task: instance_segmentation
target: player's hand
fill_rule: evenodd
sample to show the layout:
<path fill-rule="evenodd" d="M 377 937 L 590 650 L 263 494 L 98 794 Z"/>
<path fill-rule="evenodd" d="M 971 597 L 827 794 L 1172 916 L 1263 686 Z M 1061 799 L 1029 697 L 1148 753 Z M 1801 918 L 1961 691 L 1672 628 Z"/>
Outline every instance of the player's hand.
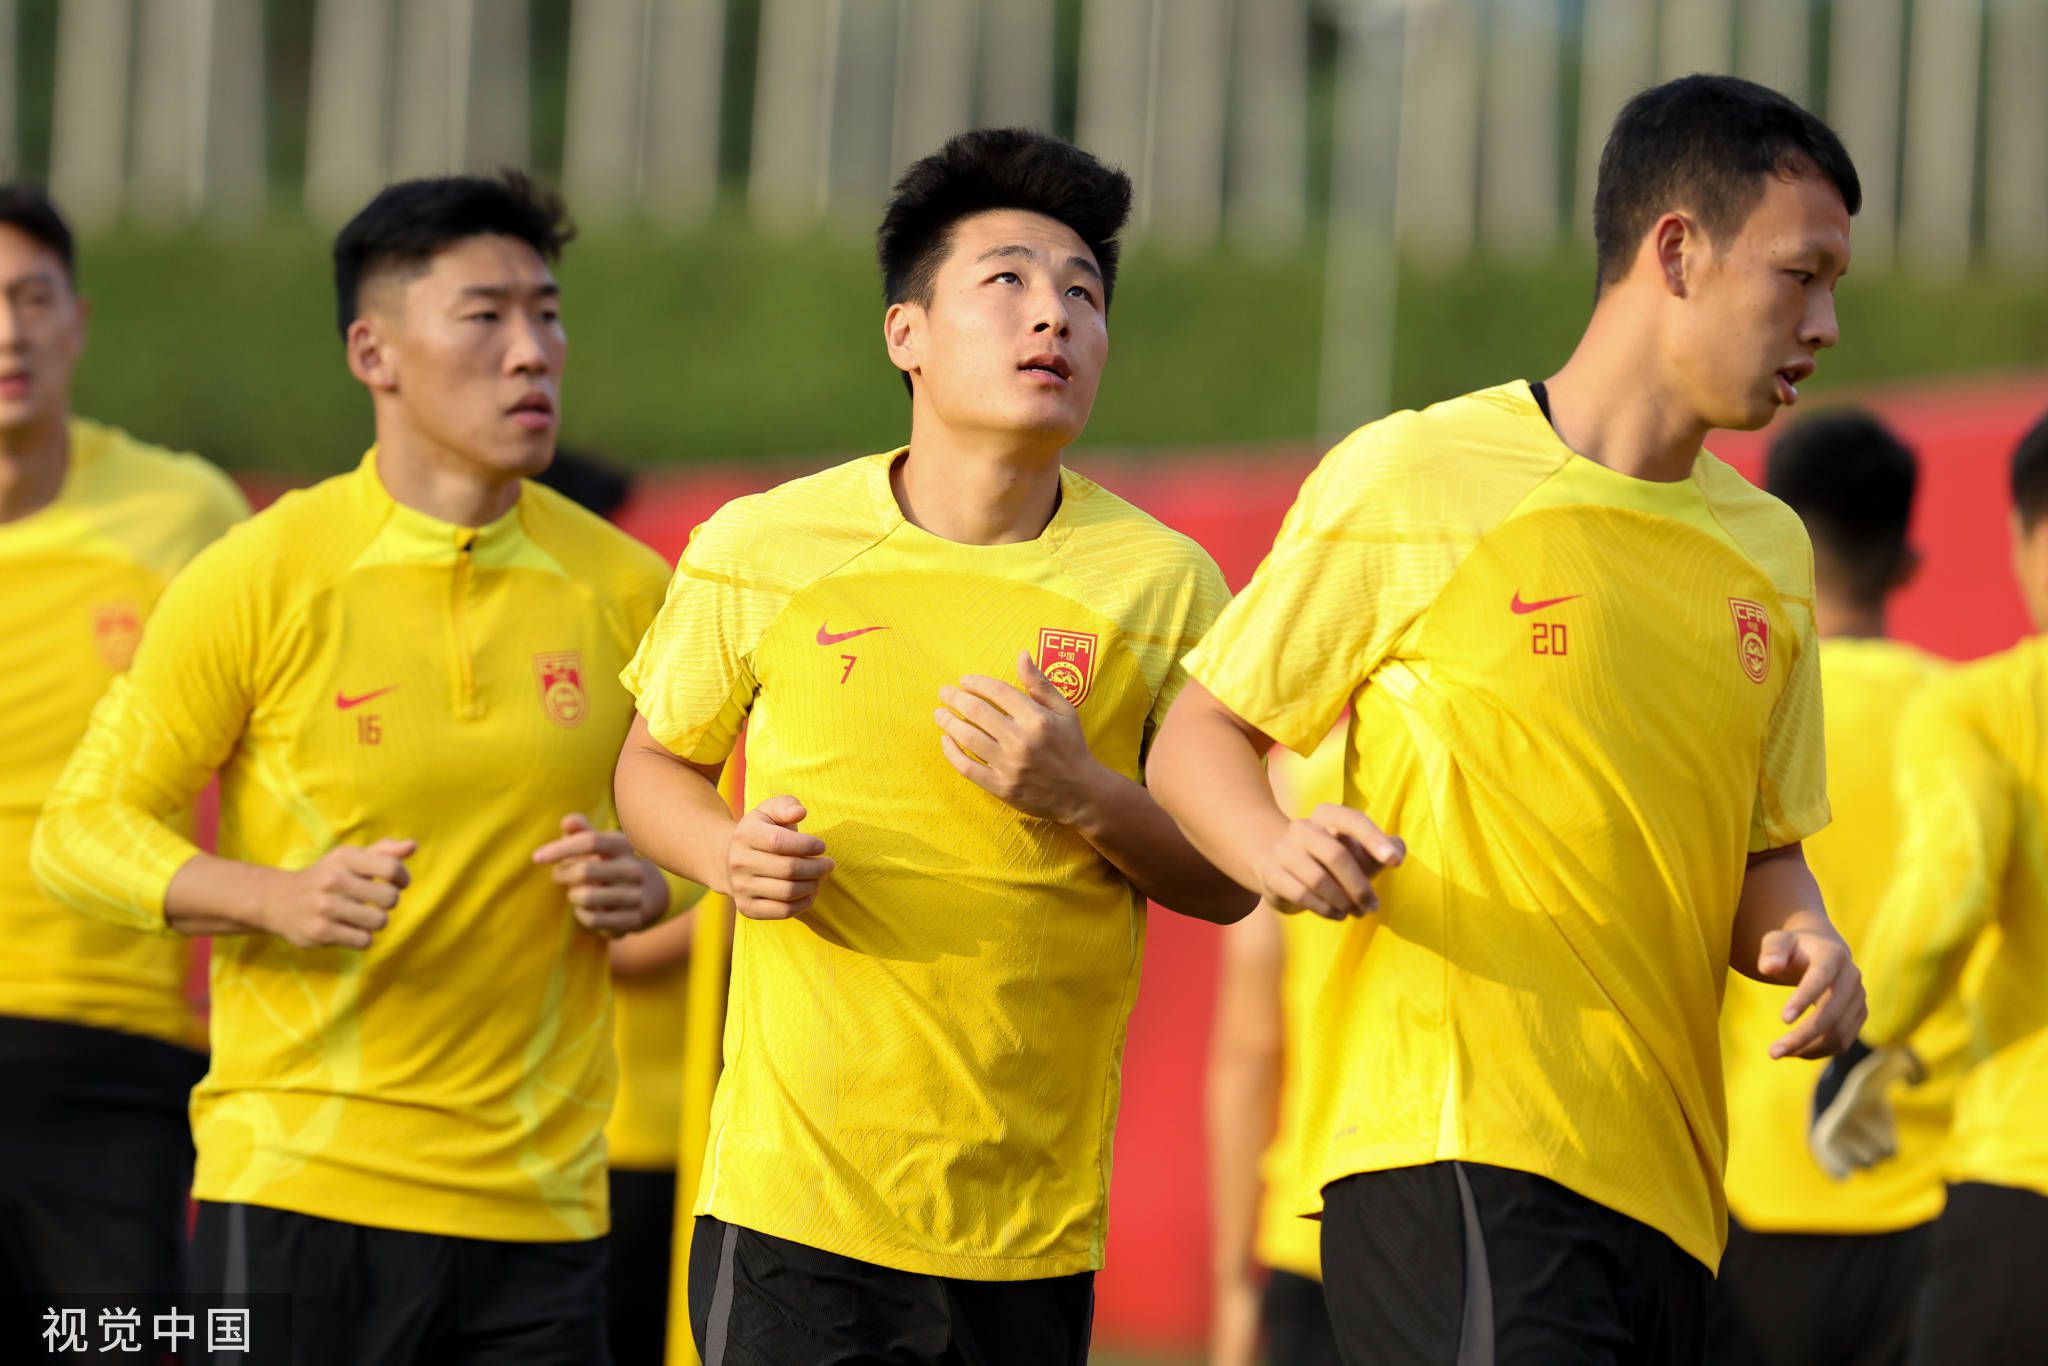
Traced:
<path fill-rule="evenodd" d="M 727 849 L 728 884 L 737 913 L 759 920 L 786 919 L 810 909 L 821 885 L 836 865 L 826 854 L 823 841 L 796 828 L 809 813 L 794 796 L 780 795 L 771 797 L 741 817 L 735 825 Z"/>
<path fill-rule="evenodd" d="M 330 947 L 369 948 L 375 933 L 383 929 L 411 877 L 403 862 L 417 850 L 416 842 L 409 839 L 383 839 L 366 848 L 347 844 L 330 850 L 309 866 L 288 875 L 288 894 L 265 908 L 261 928 L 300 948 Z"/>
<path fill-rule="evenodd" d="M 945 755 L 960 774 L 1020 812 L 1066 824 L 1080 822 L 1107 771 L 1097 762 L 1089 748 L 1076 710 L 1025 653 L 1019 655 L 1019 673 L 1024 689 L 981 675 L 965 675 L 957 686 L 941 687 L 938 696 L 944 705 L 933 713 Z"/>
<path fill-rule="evenodd" d="M 1259 1289 L 1248 1275 L 1217 1284 L 1213 1297 L 1208 1366 L 1257 1366 L 1261 1322 Z"/>
<path fill-rule="evenodd" d="M 567 888 L 573 916 L 581 926 L 608 937 L 630 934 L 658 922 L 667 909 L 668 887 L 653 864 L 638 856 L 622 831 L 598 831 L 582 813 L 570 813 L 560 820 L 562 836 L 536 849 L 531 857 L 536 864 L 551 865 L 553 879 Z"/>
<path fill-rule="evenodd" d="M 1831 925 L 1820 928 L 1779 929 L 1763 936 L 1757 966 L 1759 980 L 1796 986 L 1780 1017 L 1793 1028 L 1770 1045 L 1769 1054 L 1773 1059 L 1796 1057 L 1814 1059 L 1840 1053 L 1855 1041 L 1868 1015 L 1862 978 L 1847 945 Z M 1801 1020 L 1811 1006 L 1812 1014 Z"/>
<path fill-rule="evenodd" d="M 1371 880 L 1384 869 L 1399 865 L 1406 856 L 1403 841 L 1384 832 L 1362 812 L 1345 806 L 1325 803 L 1305 818 L 1293 820 L 1259 866 L 1260 892 L 1281 912 L 1308 911 L 1332 920 L 1372 913 L 1380 905 Z"/>

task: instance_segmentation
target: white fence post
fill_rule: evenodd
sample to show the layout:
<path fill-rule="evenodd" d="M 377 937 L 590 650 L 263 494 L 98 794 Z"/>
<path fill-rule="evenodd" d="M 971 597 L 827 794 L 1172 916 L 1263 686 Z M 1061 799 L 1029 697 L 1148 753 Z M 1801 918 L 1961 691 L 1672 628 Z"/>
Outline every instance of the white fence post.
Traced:
<path fill-rule="evenodd" d="M 248 223 L 259 217 L 268 205 L 267 94 L 268 87 L 262 0 L 205 0 L 211 10 L 208 74 L 200 90 L 201 112 L 197 124 L 202 140 L 202 192 L 205 213 L 219 220 Z"/>
<path fill-rule="evenodd" d="M 671 225 L 701 219 L 715 205 L 718 189 L 720 120 L 724 72 L 725 0 L 668 0 L 655 6 L 652 51 L 654 62 L 649 74 L 646 185 L 649 208 Z"/>
<path fill-rule="evenodd" d="M 460 168 L 462 135 L 470 100 L 469 24 L 475 0 L 401 0 L 396 70 L 396 114 L 391 153 L 391 174 L 397 179 L 446 174 Z"/>
<path fill-rule="evenodd" d="M 1237 33 L 1233 37 L 1235 93 L 1232 112 L 1231 169 L 1226 216 L 1232 238 L 1257 250 L 1279 253 L 1299 243 L 1307 221 L 1307 73 L 1309 36 L 1306 0 L 1239 0 Z"/>
<path fill-rule="evenodd" d="M 2040 0 L 1996 0 L 1992 15 L 1988 96 L 1990 101 L 1987 158 L 1988 236 L 1991 249 L 2001 261 L 2037 265 L 2048 260 L 2048 4 Z"/>
<path fill-rule="evenodd" d="M 470 99 L 455 151 L 462 169 L 490 174 L 504 167 L 527 167 L 531 157 L 530 71 L 532 65 L 529 0 L 468 0 L 470 12 L 466 61 Z"/>
<path fill-rule="evenodd" d="M 822 201 L 825 125 L 832 109 L 839 0 L 762 0 L 760 44 L 753 125 L 749 196 L 750 210 L 757 224 L 774 231 L 797 231 L 817 220 Z"/>
<path fill-rule="evenodd" d="M 1483 177 L 1480 204 L 1484 237 L 1489 247 L 1513 256 L 1544 252 L 1555 243 L 1559 223 L 1560 125 L 1559 15 L 1556 0 L 1494 0 L 1485 87 Z"/>
<path fill-rule="evenodd" d="M 189 0 L 164 0 L 139 6 L 130 143 L 132 151 L 127 197 L 138 218 L 161 223 L 181 218 L 197 205 L 204 182 L 203 96 L 211 32 L 204 6 Z"/>
<path fill-rule="evenodd" d="M 1855 223 L 1853 239 L 1857 258 L 1879 266 L 1891 260 L 1896 247 L 1901 119 L 1898 73 L 1904 52 L 1903 0 L 1855 0 L 1837 5 L 1833 13 L 1827 119 L 1842 138 L 1855 164 L 1864 193 L 1864 206 Z"/>
<path fill-rule="evenodd" d="M 1078 104 L 1078 142 L 1101 159 L 1126 171 L 1135 183 L 1133 226 L 1142 230 L 1148 223 L 1152 183 L 1152 118 L 1156 64 L 1155 0 L 1086 0 L 1083 17 Z"/>
<path fill-rule="evenodd" d="M 1214 242 L 1222 218 L 1225 100 L 1229 86 L 1230 0 L 1172 0 L 1170 17 L 1162 5 L 1159 17 L 1156 114 L 1152 171 L 1153 235 L 1166 245 L 1183 250 L 1199 249 Z"/>
<path fill-rule="evenodd" d="M 1901 237 L 1908 256 L 1918 266 L 1939 276 L 1963 270 L 1970 256 L 1975 174 L 1976 127 L 1980 78 L 1981 0 L 1915 0 L 1909 55 L 1905 168 Z"/>
<path fill-rule="evenodd" d="M 563 178 L 570 204 L 578 215 L 595 223 L 627 214 L 639 190 L 647 7 L 645 0 L 577 0 L 571 14 L 569 84 L 567 94 Z"/>
<path fill-rule="evenodd" d="M 897 78 L 907 74 L 898 67 L 900 0 L 838 0 L 837 40 L 830 56 L 832 102 L 828 109 L 823 140 L 823 175 L 828 203 L 846 226 L 872 225 L 872 211 L 879 203 L 891 178 L 893 115 L 902 94 Z M 929 73 L 944 79 L 947 73 Z"/>
<path fill-rule="evenodd" d="M 385 181 L 388 136 L 386 114 L 390 85 L 388 0 L 318 0 L 310 76 L 306 198 L 309 211 L 319 220 L 336 223 L 353 215 Z"/>
<path fill-rule="evenodd" d="M 980 126 L 1025 126 L 1050 131 L 1053 119 L 1054 23 L 1053 0 L 981 0 L 979 7 L 979 96 L 976 117 Z"/>
<path fill-rule="evenodd" d="M 1732 71 L 1732 10 L 1730 0 L 1665 0 L 1659 55 L 1659 75 L 1665 80 L 1697 72 L 1726 73 Z M 1779 4 L 1789 6 L 1798 0 L 1778 0 Z"/>
<path fill-rule="evenodd" d="M 1437 0 L 1410 6 L 1405 23 L 1399 123 L 1400 152 L 1396 181 L 1396 225 L 1401 248 L 1418 260 L 1439 266 L 1465 259 L 1472 244 L 1476 214 L 1476 185 L 1481 91 L 1477 17 L 1471 0 Z"/>
<path fill-rule="evenodd" d="M 75 226 L 88 229 L 106 226 L 118 217 L 123 203 L 132 15 L 130 0 L 64 0 L 58 16 L 50 188 Z"/>
<path fill-rule="evenodd" d="M 1400 151 L 1396 126 L 1402 110 L 1403 26 L 1415 19 L 1376 0 L 1344 0 L 1338 67 L 1318 400 L 1318 432 L 1327 442 L 1385 414 L 1390 405 L 1398 284 L 1395 184 Z"/>
<path fill-rule="evenodd" d="M 977 7 L 962 0 L 904 0 L 895 83 L 894 127 L 890 145 L 888 177 L 892 180 L 911 162 L 936 150 L 948 138 L 968 128 L 973 120 L 973 79 L 975 71 Z"/>
<path fill-rule="evenodd" d="M 1740 75 L 1772 88 L 1805 105 L 1809 101 L 1812 14 L 1805 0 L 1743 0 L 1740 30 Z"/>

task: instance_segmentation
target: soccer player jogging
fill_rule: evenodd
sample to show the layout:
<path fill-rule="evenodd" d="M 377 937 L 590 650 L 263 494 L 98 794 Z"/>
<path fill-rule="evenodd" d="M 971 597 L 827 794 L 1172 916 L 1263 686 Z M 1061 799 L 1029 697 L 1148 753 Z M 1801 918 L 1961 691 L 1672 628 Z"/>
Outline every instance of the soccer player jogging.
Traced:
<path fill-rule="evenodd" d="M 1321 1132 L 1330 1089 L 1316 1005 L 1347 941 L 1340 923 L 1309 915 L 1281 915 L 1265 904 L 1224 932 L 1206 1094 L 1213 1294 L 1209 1366 L 1333 1366 L 1340 1360 L 1323 1292 L 1318 1224 L 1302 1215 L 1315 1201 L 1313 1136 Z M 1321 805 L 1341 801 L 1345 738 L 1343 727 L 1331 731 L 1305 761 L 1278 747 L 1266 756 L 1275 797 L 1291 817 L 1304 817 Z"/>
<path fill-rule="evenodd" d="M 214 934 L 212 1065 L 195 1093 L 195 1289 L 207 1293 L 289 1293 L 295 1362 L 604 1361 L 605 1121 L 614 1081 L 606 937 L 647 926 L 667 909 L 667 883 L 607 825 L 610 771 L 632 707 L 613 679 L 658 605 L 666 570 L 658 555 L 529 479 L 553 454 L 566 339 L 550 264 L 569 235 L 559 202 L 518 176 L 410 181 L 384 190 L 341 231 L 333 249 L 340 321 L 350 370 L 371 394 L 377 442 L 355 470 L 286 497 L 203 553 L 168 589 L 129 674 L 115 683 L 49 803 L 35 836 L 35 870 L 46 887 L 89 912 L 144 930 Z M 221 856 L 202 855 L 167 821 L 216 770 L 221 782 Z"/>
<path fill-rule="evenodd" d="M 1926 1227 L 1943 1206 L 1941 1167 L 1955 1083 L 1967 1050 L 1969 1023 L 1958 1000 L 1914 1036 L 1914 1046 L 1937 1076 L 1911 1092 L 1899 1115 L 1900 1161 L 1841 1183 L 1816 1166 L 1805 1144 L 1810 1097 L 1822 1064 L 1769 1060 L 1767 1046 L 1781 1031 L 1785 989 L 1730 975 L 1722 1017 L 1730 1129 L 1727 1180 L 1730 1236 L 1713 1297 L 1710 1357 L 1723 1363 L 1903 1363 L 1911 1308 L 1925 1259 Z M 1919 470 L 1913 452 L 1873 416 L 1849 409 L 1798 422 L 1772 443 L 1765 486 L 1800 515 L 1815 545 L 1815 619 L 1825 696 L 1831 825 L 1804 846 L 1834 923 L 1859 954 L 1869 920 L 1898 869 L 1897 852 L 1911 808 L 1894 799 L 1893 776 L 1900 717 L 1940 667 L 1937 659 L 1887 636 L 1887 604 L 1918 567 L 1907 535 Z"/>
<path fill-rule="evenodd" d="M 2048 1328 L 2048 974 L 2048 636 L 2039 633 L 2006 651 L 1949 671 L 1923 690 L 1900 726 L 1897 793 L 1914 815 L 1904 827 L 1896 875 L 1861 945 L 1875 984 L 1862 1042 L 1831 1064 L 1814 1094 L 1816 1156 L 1841 1169 L 1879 1161 L 1895 1141 L 1888 1083 L 1917 1078 L 1929 1061 L 1917 1055 L 1926 1031 L 1965 985 L 1974 1029 L 1972 1058 L 1955 1094 L 1953 1126 L 1945 1160 L 1947 1199 L 1928 1240 L 1926 1273 L 1914 1308 L 1910 1361 L 1923 1363 L 2037 1360 Z M 2048 416 L 2020 441 L 2011 464 L 2013 565 L 2035 631 L 2048 633 Z"/>
<path fill-rule="evenodd" d="M 62 1292 L 139 1295 L 180 1289 L 186 1196 L 193 1162 L 186 1095 L 204 1070 L 205 1029 L 185 997 L 189 946 L 85 919 L 44 893 L 30 874 L 29 850 L 36 817 L 99 698 L 130 658 L 165 583 L 187 560 L 249 511 L 231 480 L 198 458 L 164 451 L 71 413 L 70 384 L 85 341 L 88 307 L 78 292 L 73 238 L 55 206 L 34 187 L 0 186 L 0 1089 L 8 1107 L 0 1125 L 0 1292 L 32 1306 Z"/>
<path fill-rule="evenodd" d="M 910 443 L 728 505 L 694 533 L 659 617 L 625 676 L 640 710 L 617 770 L 619 812 L 636 843 L 666 867 L 732 896 L 738 912 L 724 1061 L 696 1206 L 689 1309 L 706 1366 L 789 1366 L 853 1360 L 1050 1365 L 1085 1359 L 1104 1220 L 1124 1029 L 1137 981 L 1148 897 L 1192 916 L 1234 921 L 1254 903 L 1191 849 L 1138 781 L 1146 745 L 1184 677 L 1178 663 L 1226 600 L 1220 574 L 1199 548 L 1061 464 L 1087 421 L 1108 350 L 1107 318 L 1130 182 L 1068 144 L 1032 132 L 965 133 L 904 173 L 879 231 L 888 354 L 911 388 Z M 714 786 L 743 722 L 748 726 L 744 812 L 737 822 Z"/>
<path fill-rule="evenodd" d="M 1154 746 L 1149 773 L 1161 801 L 1217 865 L 1280 906 L 1358 920 L 1319 1010 L 1343 1077 L 1321 1146 L 1322 1255 L 1332 1321 L 1347 1361 L 1696 1361 L 1703 1351 L 1707 1290 L 1723 1244 L 1725 1123 L 1717 1018 L 1727 969 L 1794 985 L 1771 1056 L 1822 1056 L 1852 1040 L 1863 1014 L 1861 982 L 1798 847 L 1827 821 L 1809 544 L 1795 514 L 1700 449 L 1709 429 L 1763 427 L 1837 338 L 1834 299 L 1861 190 L 1841 142 L 1817 119 L 1775 92 L 1732 78 L 1697 75 L 1641 92 L 1616 117 L 1596 177 L 1598 292 L 1591 322 L 1569 362 L 1544 385 L 1517 381 L 1370 424 L 1336 447 L 1304 486 L 1265 564 L 1187 663 L 1192 677 Z M 1274 741 L 1305 753 L 1350 705 L 1343 801 L 1291 822 L 1272 798 L 1258 756 Z"/>

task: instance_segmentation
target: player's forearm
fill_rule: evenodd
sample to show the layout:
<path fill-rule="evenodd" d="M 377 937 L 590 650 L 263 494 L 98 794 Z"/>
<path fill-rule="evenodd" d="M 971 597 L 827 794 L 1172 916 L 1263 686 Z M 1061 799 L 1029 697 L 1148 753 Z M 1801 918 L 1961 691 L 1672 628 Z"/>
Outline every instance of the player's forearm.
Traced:
<path fill-rule="evenodd" d="M 686 910 L 648 930 L 614 940 L 609 950 L 611 968 L 615 979 L 631 980 L 650 978 L 678 970 L 687 963 L 694 934 L 695 915 Z"/>
<path fill-rule="evenodd" d="M 1147 768 L 1147 787 L 1199 853 L 1240 887 L 1256 892 L 1261 886 L 1259 863 L 1285 833 L 1290 822 L 1273 797 L 1262 761 L 1263 747 L 1247 727 L 1197 684 L 1189 684 L 1175 703 L 1154 742 Z"/>
<path fill-rule="evenodd" d="M 186 935 L 268 932 L 267 910 L 287 897 L 293 875 L 283 870 L 198 852 L 173 875 L 163 895 L 164 922 L 173 930 Z"/>
<path fill-rule="evenodd" d="M 1224 925 L 1242 918 L 1256 903 L 1255 895 L 1244 890 L 1205 859 L 1143 786 L 1099 766 L 1080 815 L 1073 827 L 1148 898 L 1171 911 Z"/>
<path fill-rule="evenodd" d="M 1261 1161 L 1275 1129 L 1280 1089 L 1282 1062 L 1276 974 L 1263 971 L 1256 982 L 1246 980 L 1251 974 L 1230 962 L 1227 947 L 1225 973 L 1219 988 L 1205 1095 L 1212 1238 L 1211 1273 L 1220 1287 L 1248 1275 L 1252 1263 L 1258 1207 L 1262 1192 Z M 1249 926 L 1240 925 L 1225 933 L 1236 935 Z"/>
<path fill-rule="evenodd" d="M 1730 948 L 1730 966 L 1754 980 L 1771 980 L 1759 974 L 1759 961 L 1765 936 L 1779 931 L 1835 933 L 1817 884 L 1798 846 L 1753 855 L 1748 865 L 1736 911 Z"/>
<path fill-rule="evenodd" d="M 713 780 L 696 767 L 660 749 L 642 745 L 630 737 L 615 770 L 614 794 L 621 827 L 640 854 L 671 873 L 720 893 L 730 893 L 726 854 L 736 819 Z"/>

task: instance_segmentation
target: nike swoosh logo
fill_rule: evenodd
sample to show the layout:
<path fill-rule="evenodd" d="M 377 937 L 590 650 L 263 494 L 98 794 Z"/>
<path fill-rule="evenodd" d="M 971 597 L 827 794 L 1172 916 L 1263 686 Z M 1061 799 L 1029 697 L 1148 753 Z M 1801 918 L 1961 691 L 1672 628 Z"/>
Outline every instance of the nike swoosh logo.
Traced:
<path fill-rule="evenodd" d="M 335 704 L 338 709 L 347 710 L 394 691 L 399 685 L 390 686 L 351 698 L 338 690 L 335 697 Z"/>
<path fill-rule="evenodd" d="M 1512 612 L 1519 615 L 1532 613 L 1583 597 L 1583 594 L 1574 594 L 1531 602 L 1523 602 L 1517 590 L 1510 604 Z"/>
<path fill-rule="evenodd" d="M 816 636 L 817 645 L 830 646 L 870 632 L 889 629 L 887 626 L 873 626 L 840 633 L 830 633 L 825 623 L 821 623 Z"/>

